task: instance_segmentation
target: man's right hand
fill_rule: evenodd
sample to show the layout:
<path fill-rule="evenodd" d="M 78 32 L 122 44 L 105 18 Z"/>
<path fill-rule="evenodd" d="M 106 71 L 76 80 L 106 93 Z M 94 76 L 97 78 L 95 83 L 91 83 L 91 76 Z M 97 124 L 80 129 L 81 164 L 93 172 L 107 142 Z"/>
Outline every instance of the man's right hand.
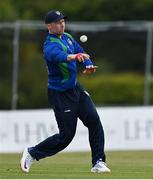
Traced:
<path fill-rule="evenodd" d="M 85 60 L 90 58 L 90 56 L 88 54 L 84 53 L 79 53 L 77 54 L 69 54 L 67 57 L 68 62 L 69 61 L 76 60 L 80 62 L 84 61 Z"/>
<path fill-rule="evenodd" d="M 98 67 L 99 66 L 89 65 L 87 67 L 86 65 L 85 71 L 84 69 L 83 74 L 90 74 L 96 72 L 96 70 Z"/>

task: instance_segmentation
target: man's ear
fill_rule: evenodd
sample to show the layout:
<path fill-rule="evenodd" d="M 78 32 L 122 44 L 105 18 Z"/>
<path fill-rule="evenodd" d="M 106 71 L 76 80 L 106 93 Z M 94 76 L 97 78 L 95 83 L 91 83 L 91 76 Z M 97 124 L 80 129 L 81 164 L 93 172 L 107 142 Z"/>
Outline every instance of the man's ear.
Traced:
<path fill-rule="evenodd" d="M 52 24 L 47 24 L 47 28 L 50 29 L 52 28 Z"/>

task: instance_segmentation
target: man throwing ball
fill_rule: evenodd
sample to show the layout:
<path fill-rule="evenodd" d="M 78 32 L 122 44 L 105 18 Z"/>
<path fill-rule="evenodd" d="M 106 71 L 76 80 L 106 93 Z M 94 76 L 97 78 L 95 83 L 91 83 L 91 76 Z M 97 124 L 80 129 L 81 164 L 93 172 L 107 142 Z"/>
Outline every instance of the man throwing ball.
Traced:
<path fill-rule="evenodd" d="M 49 11 L 45 17 L 45 23 L 47 27 L 49 32 L 45 41 L 43 49 L 44 57 L 47 66 L 48 72 L 48 99 L 50 104 L 53 108 L 58 126 L 59 130 L 59 133 L 49 137 L 40 143 L 35 146 L 27 148 L 24 151 L 21 160 L 21 169 L 25 172 L 29 172 L 31 166 L 34 161 L 35 160 L 39 161 L 41 159 L 55 154 L 67 147 L 72 140 L 76 131 L 77 121 L 78 117 L 88 129 L 89 135 L 89 140 L 91 149 L 92 159 L 92 165 L 91 172 L 95 172 L 102 173 L 110 172 L 110 169 L 105 164 L 106 159 L 104 151 L 104 133 L 100 118 L 92 101 L 90 96 L 80 84 L 77 80 L 77 60 L 84 69 L 83 73 L 86 74 L 94 73 L 96 71 L 96 67 L 91 60 L 89 55 L 85 53 L 83 49 L 76 41 L 71 35 L 65 32 L 65 19 L 68 18 L 58 11 Z"/>

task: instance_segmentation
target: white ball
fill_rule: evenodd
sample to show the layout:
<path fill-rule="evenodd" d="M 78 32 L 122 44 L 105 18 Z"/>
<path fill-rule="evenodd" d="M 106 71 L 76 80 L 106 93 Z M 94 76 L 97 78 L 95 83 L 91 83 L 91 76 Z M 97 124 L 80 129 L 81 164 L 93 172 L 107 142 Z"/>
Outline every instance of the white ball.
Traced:
<path fill-rule="evenodd" d="M 86 42 L 88 38 L 86 35 L 82 35 L 80 38 L 81 43 L 82 42 Z"/>

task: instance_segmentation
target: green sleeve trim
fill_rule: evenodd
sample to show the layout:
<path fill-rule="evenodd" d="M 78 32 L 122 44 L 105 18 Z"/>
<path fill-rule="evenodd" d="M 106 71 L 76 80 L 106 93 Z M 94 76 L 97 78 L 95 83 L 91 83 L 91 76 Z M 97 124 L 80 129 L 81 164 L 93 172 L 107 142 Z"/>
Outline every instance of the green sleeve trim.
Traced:
<path fill-rule="evenodd" d="M 60 44 L 62 47 L 65 53 L 66 51 L 67 53 L 67 48 L 59 39 L 52 37 L 50 38 L 51 42 L 55 42 Z"/>
<path fill-rule="evenodd" d="M 59 65 L 58 65 L 63 77 L 62 83 L 66 82 L 69 78 L 68 64 L 66 63 L 59 63 Z"/>
<path fill-rule="evenodd" d="M 63 80 L 61 82 L 63 83 L 67 81 L 68 79 L 69 81 L 69 78 L 70 74 L 69 76 L 68 64 L 65 62 L 61 63 L 59 63 L 58 66 L 63 77 Z M 52 37 L 50 38 L 51 42 L 55 42 L 60 44 L 62 47 L 65 53 L 66 52 L 67 54 L 67 47 L 57 38 Z"/>
<path fill-rule="evenodd" d="M 64 34 L 68 36 L 72 41 L 73 39 L 73 38 L 71 34 L 64 32 Z"/>

